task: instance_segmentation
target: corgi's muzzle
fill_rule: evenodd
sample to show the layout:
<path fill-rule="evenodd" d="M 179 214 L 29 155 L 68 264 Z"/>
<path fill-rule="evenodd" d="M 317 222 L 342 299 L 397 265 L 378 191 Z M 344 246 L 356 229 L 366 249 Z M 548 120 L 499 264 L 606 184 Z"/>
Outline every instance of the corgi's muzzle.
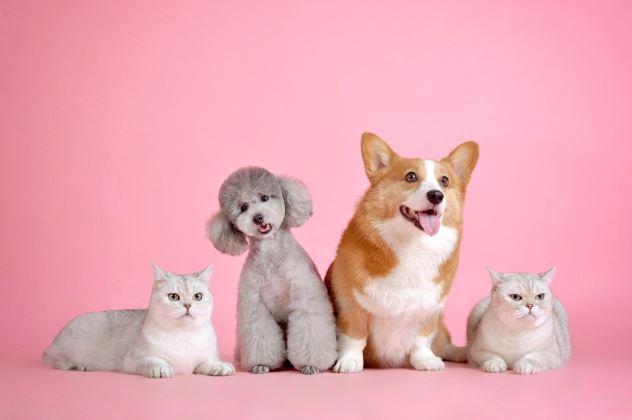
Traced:
<path fill-rule="evenodd" d="M 442 214 L 433 208 L 416 211 L 402 204 L 399 208 L 400 212 L 404 218 L 412 223 L 419 229 L 431 236 L 435 235 L 439 231 L 441 224 Z"/>

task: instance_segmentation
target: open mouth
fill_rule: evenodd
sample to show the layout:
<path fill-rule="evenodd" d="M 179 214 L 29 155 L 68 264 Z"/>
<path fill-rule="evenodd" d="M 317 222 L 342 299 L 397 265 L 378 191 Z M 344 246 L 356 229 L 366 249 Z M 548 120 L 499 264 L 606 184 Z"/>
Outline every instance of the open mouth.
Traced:
<path fill-rule="evenodd" d="M 269 233 L 272 229 L 272 225 L 269 223 L 265 224 L 263 224 L 258 227 L 258 229 L 259 233 L 264 234 L 264 235 Z"/>
<path fill-rule="evenodd" d="M 430 209 L 415 211 L 405 205 L 401 205 L 399 208 L 400 212 L 404 218 L 414 224 L 419 229 L 432 236 L 436 234 L 439 230 L 441 225 L 441 214 L 434 209 Z"/>

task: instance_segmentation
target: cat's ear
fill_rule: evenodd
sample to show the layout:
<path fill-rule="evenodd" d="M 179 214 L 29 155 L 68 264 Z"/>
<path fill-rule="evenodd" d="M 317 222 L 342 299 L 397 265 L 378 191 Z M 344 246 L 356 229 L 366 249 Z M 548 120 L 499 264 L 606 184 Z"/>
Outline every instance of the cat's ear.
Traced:
<path fill-rule="evenodd" d="M 248 248 L 248 243 L 244 234 L 237 229 L 226 217 L 221 211 L 220 211 L 209 219 L 206 226 L 207 235 L 214 245 L 220 252 L 235 256 L 244 253 Z"/>
<path fill-rule="evenodd" d="M 552 268 L 546 272 L 540 274 L 540 279 L 546 283 L 549 286 L 554 276 L 556 271 L 556 267 L 554 267 Z"/>
<path fill-rule="evenodd" d="M 198 273 L 196 277 L 200 281 L 201 281 L 208 286 L 211 277 L 213 272 L 213 267 L 212 265 L 208 265 L 207 267 Z"/>
<path fill-rule="evenodd" d="M 165 282 L 169 281 L 169 278 L 167 273 L 154 262 L 152 262 L 153 271 L 154 275 L 154 284 L 157 286 L 161 285 Z"/>
<path fill-rule="evenodd" d="M 278 180 L 280 184 L 285 204 L 285 217 L 284 221 L 288 227 L 298 227 L 305 223 L 310 218 L 313 213 L 311 196 L 305 184 L 300 180 L 279 175 Z"/>
<path fill-rule="evenodd" d="M 447 157 L 443 159 L 451 164 L 459 178 L 463 181 L 466 186 L 469 183 L 471 175 L 477 163 L 479 155 L 479 149 L 478 144 L 472 141 L 468 141 L 456 147 Z"/>
<path fill-rule="evenodd" d="M 501 273 L 496 272 L 489 266 L 486 267 L 490 275 L 490 277 L 492 281 L 493 286 L 497 286 L 501 284 L 503 280 Z"/>

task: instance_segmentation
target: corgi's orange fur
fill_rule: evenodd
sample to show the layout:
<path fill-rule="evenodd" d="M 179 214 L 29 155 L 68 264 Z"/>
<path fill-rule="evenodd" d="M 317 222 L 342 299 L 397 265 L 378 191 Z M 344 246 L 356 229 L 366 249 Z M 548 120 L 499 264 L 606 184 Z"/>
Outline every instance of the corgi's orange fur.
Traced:
<path fill-rule="evenodd" d="M 443 368 L 443 360 L 465 362 L 465 349 L 453 346 L 442 317 L 443 306 L 456 272 L 462 224 L 462 208 L 468 183 L 478 158 L 478 145 L 473 142 L 463 143 L 442 160 L 407 159 L 399 156 L 380 137 L 366 132 L 361 139 L 361 150 L 366 173 L 371 185 L 359 203 L 355 213 L 341 239 L 335 260 L 329 268 L 325 279 L 335 308 L 339 338 L 339 359 L 334 368 L 335 372 L 360 372 L 364 366 L 411 367 L 420 370 L 438 370 Z M 437 205 L 437 195 L 443 198 Z"/>

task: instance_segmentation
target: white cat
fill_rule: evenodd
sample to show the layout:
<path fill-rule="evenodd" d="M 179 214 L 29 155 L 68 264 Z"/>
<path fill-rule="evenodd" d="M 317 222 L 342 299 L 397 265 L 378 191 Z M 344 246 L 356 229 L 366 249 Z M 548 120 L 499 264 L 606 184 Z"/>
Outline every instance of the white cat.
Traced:
<path fill-rule="evenodd" d="M 165 272 L 154 263 L 154 284 L 148 310 L 120 310 L 89 313 L 78 316 L 64 327 L 44 354 L 44 362 L 59 369 L 87 371 L 119 371 L 147 376 L 151 378 L 167 378 L 177 374 L 188 374 L 192 373 L 219 376 L 231 375 L 235 372 L 232 365 L 221 360 L 218 355 L 215 331 L 210 321 L 213 307 L 213 299 L 208 285 L 212 270 L 210 266 L 198 273 L 182 275 Z"/>
<path fill-rule="evenodd" d="M 563 367 L 570 357 L 570 342 L 567 314 L 559 300 L 551 294 L 550 283 L 555 272 L 554 268 L 543 274 L 519 273 L 497 273 L 488 268 L 493 284 L 491 295 L 478 303 L 469 315 L 467 327 L 467 345 L 468 361 L 488 372 L 503 372 L 509 368 L 520 374 L 533 374 Z"/>

